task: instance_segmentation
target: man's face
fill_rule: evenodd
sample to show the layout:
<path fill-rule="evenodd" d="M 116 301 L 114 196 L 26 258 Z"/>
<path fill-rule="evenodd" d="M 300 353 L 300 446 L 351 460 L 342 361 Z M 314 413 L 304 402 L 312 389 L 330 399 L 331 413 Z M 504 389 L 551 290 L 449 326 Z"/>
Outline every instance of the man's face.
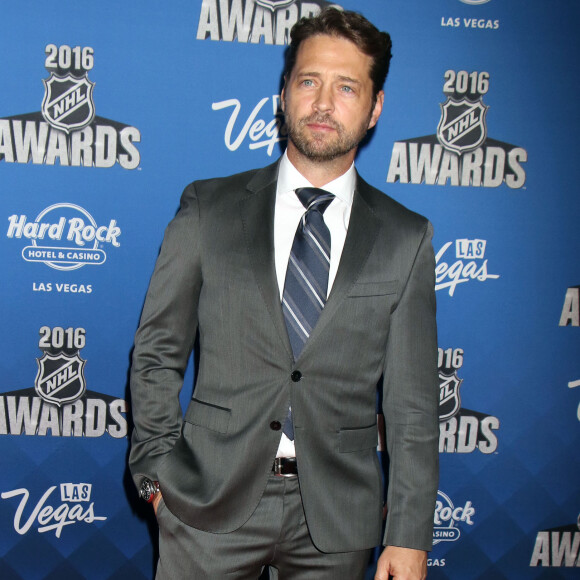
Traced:
<path fill-rule="evenodd" d="M 297 151 L 311 161 L 329 161 L 345 155 L 353 158 L 359 143 L 364 137 L 368 129 L 375 125 L 380 115 L 384 98 L 383 91 L 378 92 L 376 103 L 373 98 L 373 85 L 370 76 L 371 58 L 363 53 L 350 40 L 326 35 L 318 35 L 305 40 L 299 47 L 295 64 L 285 84 L 282 99 L 290 139 L 289 148 L 295 147 Z"/>

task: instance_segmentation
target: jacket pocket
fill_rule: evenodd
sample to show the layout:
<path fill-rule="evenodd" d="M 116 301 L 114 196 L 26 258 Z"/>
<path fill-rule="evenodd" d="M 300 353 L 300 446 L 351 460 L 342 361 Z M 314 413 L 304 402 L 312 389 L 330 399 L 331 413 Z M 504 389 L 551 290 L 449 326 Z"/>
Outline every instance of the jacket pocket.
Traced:
<path fill-rule="evenodd" d="M 188 423 L 199 426 L 221 433 L 227 434 L 232 410 L 205 402 L 193 397 L 186 412 L 184 420 Z"/>
<path fill-rule="evenodd" d="M 355 283 L 350 290 L 348 294 L 349 297 L 378 296 L 382 295 L 397 294 L 399 284 L 398 280 L 391 280 L 393 281 L 359 283 Z"/>
<path fill-rule="evenodd" d="M 339 452 L 346 453 L 365 450 L 372 448 L 376 448 L 378 443 L 378 430 L 377 423 L 368 427 L 352 429 L 343 429 L 338 432 L 338 448 Z"/>

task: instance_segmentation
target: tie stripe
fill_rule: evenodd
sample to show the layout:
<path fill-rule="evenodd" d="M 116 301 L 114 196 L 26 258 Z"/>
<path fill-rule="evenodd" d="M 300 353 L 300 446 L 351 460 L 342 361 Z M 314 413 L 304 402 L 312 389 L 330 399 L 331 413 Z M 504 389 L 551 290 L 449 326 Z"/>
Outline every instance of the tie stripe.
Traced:
<path fill-rule="evenodd" d="M 312 298 L 313 298 L 320 304 L 321 308 L 324 306 L 325 301 L 325 297 L 323 293 L 323 289 L 319 285 L 317 280 L 308 275 L 308 273 L 304 271 L 296 260 L 295 256 L 291 255 L 288 267 L 292 269 L 296 279 L 303 289 L 306 295 L 310 294 Z"/>
<path fill-rule="evenodd" d="M 305 232 L 307 236 L 307 240 L 313 243 L 317 249 L 319 253 L 319 257 L 324 259 L 327 269 L 329 268 L 330 260 L 330 247 L 326 243 L 326 242 L 319 231 L 313 227 L 306 229 L 305 227 Z"/>
<path fill-rule="evenodd" d="M 304 326 L 304 324 L 308 324 L 304 321 L 301 321 L 295 313 L 295 306 L 293 302 L 290 304 L 287 299 L 283 299 L 283 303 L 286 308 L 289 315 L 286 318 L 286 324 L 291 325 L 295 332 L 302 333 L 305 337 L 309 337 L 310 333 L 312 329 L 308 326 Z"/>
<path fill-rule="evenodd" d="M 295 192 L 306 210 L 299 223 L 293 243 L 286 274 L 282 306 L 295 361 L 310 335 L 326 302 L 330 261 L 330 251 L 331 241 L 329 229 L 324 222 L 323 213 L 334 198 L 334 194 L 315 188 L 299 188 Z M 294 439 L 291 411 L 290 409 L 283 430 L 290 439 Z"/>

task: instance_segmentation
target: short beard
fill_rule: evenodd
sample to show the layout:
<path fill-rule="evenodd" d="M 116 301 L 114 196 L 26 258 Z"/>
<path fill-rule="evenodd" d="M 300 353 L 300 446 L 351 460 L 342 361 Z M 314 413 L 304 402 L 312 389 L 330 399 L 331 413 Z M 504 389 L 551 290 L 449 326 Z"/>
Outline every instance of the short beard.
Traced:
<path fill-rule="evenodd" d="M 357 147 L 366 135 L 371 117 L 371 112 L 358 128 L 349 132 L 345 130 L 344 126 L 327 114 L 314 114 L 296 122 L 286 112 L 286 121 L 288 136 L 298 151 L 308 159 L 317 162 L 328 162 L 347 154 Z M 336 138 L 327 142 L 323 137 L 311 136 L 307 135 L 305 127 L 311 123 L 319 123 L 328 125 L 336 131 Z"/>

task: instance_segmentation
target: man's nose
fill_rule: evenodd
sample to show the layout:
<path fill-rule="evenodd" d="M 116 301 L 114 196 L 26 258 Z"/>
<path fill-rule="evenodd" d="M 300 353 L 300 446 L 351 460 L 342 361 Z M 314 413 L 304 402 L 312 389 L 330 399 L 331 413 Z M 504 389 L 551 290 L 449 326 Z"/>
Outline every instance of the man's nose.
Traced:
<path fill-rule="evenodd" d="M 330 86 L 323 84 L 319 88 L 317 92 L 315 100 L 313 104 L 313 108 L 319 112 L 323 112 L 326 113 L 334 111 L 334 100 L 332 90 Z"/>

